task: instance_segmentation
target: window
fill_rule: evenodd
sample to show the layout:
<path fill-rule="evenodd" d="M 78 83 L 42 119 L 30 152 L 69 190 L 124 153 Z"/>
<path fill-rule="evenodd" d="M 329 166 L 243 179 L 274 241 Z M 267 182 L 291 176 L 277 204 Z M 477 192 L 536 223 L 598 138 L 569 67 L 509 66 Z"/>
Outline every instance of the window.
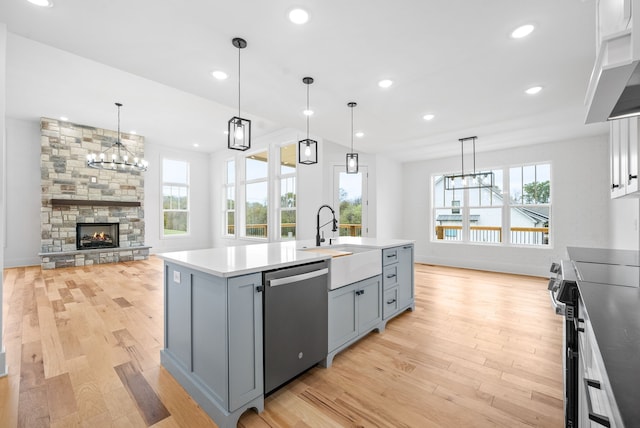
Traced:
<path fill-rule="evenodd" d="M 246 156 L 245 161 L 245 228 L 244 237 L 261 238 L 268 238 L 268 197 L 269 193 L 268 178 L 268 150 Z"/>
<path fill-rule="evenodd" d="M 549 245 L 549 233 L 551 198 L 550 189 L 550 164 L 537 164 L 510 168 L 509 174 L 510 180 L 510 207 L 511 242 L 515 244 L 530 245 Z"/>
<path fill-rule="evenodd" d="M 162 165 L 163 189 L 163 236 L 186 235 L 189 231 L 189 166 L 188 162 L 168 159 L 163 159 Z"/>
<path fill-rule="evenodd" d="M 296 150 L 297 144 L 288 144 L 280 147 L 280 239 L 296 239 L 296 234 Z"/>
<path fill-rule="evenodd" d="M 490 188 L 479 188 L 446 190 L 444 184 L 444 175 L 437 175 L 432 177 L 433 195 L 433 239 L 437 241 L 458 241 L 470 243 L 481 243 L 540 246 L 549 245 L 549 225 L 551 209 L 550 186 L 551 164 L 545 163 L 492 170 L 494 177 L 494 185 Z"/>
<path fill-rule="evenodd" d="M 334 166 L 335 199 L 334 206 L 336 205 L 339 216 L 339 236 L 351 236 L 356 237 L 367 236 L 367 214 L 368 196 L 367 192 L 368 186 L 368 174 L 366 166 L 360 166 L 358 174 L 347 174 L 344 166 Z"/>
<path fill-rule="evenodd" d="M 225 199 L 224 206 L 225 212 L 224 216 L 225 220 L 225 229 L 224 234 L 228 236 L 235 236 L 236 212 L 236 197 L 235 192 L 236 188 L 235 183 L 235 160 L 230 160 L 226 162 L 226 176 L 224 194 Z"/>

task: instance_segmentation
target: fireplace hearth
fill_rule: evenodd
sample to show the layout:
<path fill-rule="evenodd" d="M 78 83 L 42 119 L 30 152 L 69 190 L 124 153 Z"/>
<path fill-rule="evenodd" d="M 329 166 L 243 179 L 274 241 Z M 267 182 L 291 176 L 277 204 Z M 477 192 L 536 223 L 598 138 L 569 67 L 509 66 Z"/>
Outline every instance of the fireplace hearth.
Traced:
<path fill-rule="evenodd" d="M 76 244 L 78 250 L 83 250 L 103 248 L 119 248 L 119 223 L 76 223 Z"/>

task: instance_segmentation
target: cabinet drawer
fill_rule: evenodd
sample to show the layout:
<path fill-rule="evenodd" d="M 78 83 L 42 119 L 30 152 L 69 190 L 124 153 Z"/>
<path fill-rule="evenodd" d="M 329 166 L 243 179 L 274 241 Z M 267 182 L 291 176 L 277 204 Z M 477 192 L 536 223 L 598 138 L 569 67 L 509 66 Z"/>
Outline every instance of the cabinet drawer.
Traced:
<path fill-rule="evenodd" d="M 398 308 L 398 291 L 397 287 L 391 289 L 384 292 L 383 299 L 383 320 L 391 316 L 397 312 Z"/>
<path fill-rule="evenodd" d="M 398 281 L 398 264 L 393 264 L 388 266 L 384 267 L 383 272 L 383 288 L 386 290 L 391 288 L 397 285 Z"/>
<path fill-rule="evenodd" d="M 398 261 L 398 249 L 396 248 L 391 248 L 389 249 L 384 249 L 382 255 L 383 253 L 383 266 L 386 266 L 390 264 L 395 263 Z"/>

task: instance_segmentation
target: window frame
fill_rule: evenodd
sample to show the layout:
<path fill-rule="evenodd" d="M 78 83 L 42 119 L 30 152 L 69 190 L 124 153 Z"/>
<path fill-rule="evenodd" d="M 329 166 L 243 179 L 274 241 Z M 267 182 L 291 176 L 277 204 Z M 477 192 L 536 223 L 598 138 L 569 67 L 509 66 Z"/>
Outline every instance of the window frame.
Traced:
<path fill-rule="evenodd" d="M 278 157 L 278 161 L 276 165 L 277 171 L 275 183 L 276 189 L 274 200 L 277 201 L 276 207 L 277 211 L 275 230 L 278 230 L 274 237 L 274 241 L 287 241 L 296 240 L 298 235 L 298 179 L 298 146 L 297 141 L 288 141 L 276 145 L 276 149 Z M 282 207 L 282 184 L 284 179 L 293 178 L 293 183 L 295 199 L 295 205 L 292 207 Z M 283 211 L 291 211 L 295 213 L 295 224 L 294 233 L 291 238 L 286 238 L 282 236 L 282 217 Z M 289 173 L 282 173 L 282 149 L 286 146 L 292 146 L 294 150 L 294 171 Z"/>
<path fill-rule="evenodd" d="M 191 229 L 190 225 L 191 215 L 190 209 L 191 205 L 190 189 L 191 167 L 190 162 L 186 160 L 173 157 L 162 157 L 161 164 L 161 191 L 160 206 L 161 210 L 160 233 L 160 239 L 178 239 L 191 236 Z M 186 189 L 187 205 L 187 209 L 164 209 L 164 192 L 165 186 L 168 186 Z M 186 212 L 187 216 L 186 229 L 187 229 L 185 233 L 177 234 L 165 234 L 165 229 L 164 225 L 165 221 L 165 212 Z M 186 179 L 187 183 L 181 183 L 165 181 L 165 161 L 168 161 L 184 163 L 186 167 Z"/>
<path fill-rule="evenodd" d="M 238 234 L 238 174 L 237 167 L 238 163 L 236 157 L 232 158 L 229 158 L 224 161 L 225 167 L 223 171 L 224 176 L 223 183 L 222 206 L 223 204 L 223 220 L 222 224 L 223 228 L 222 233 L 222 238 L 237 238 Z M 234 234 L 228 234 L 228 214 L 233 211 L 234 217 Z M 234 163 L 234 174 L 233 183 L 228 182 L 229 172 L 229 164 Z M 228 203 L 229 189 L 232 189 L 233 194 L 234 208 L 229 210 Z"/>

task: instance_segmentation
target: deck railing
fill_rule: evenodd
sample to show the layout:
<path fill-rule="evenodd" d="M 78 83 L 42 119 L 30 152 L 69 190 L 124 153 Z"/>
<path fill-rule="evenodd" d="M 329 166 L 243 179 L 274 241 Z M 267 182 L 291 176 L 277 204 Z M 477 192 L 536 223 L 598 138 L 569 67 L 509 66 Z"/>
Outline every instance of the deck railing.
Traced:
<path fill-rule="evenodd" d="M 246 224 L 246 237 L 263 238 L 267 238 L 268 229 L 266 224 Z M 361 224 L 339 224 L 339 236 L 343 236 L 360 237 L 362 230 Z M 296 223 L 281 223 L 281 237 L 286 238 L 290 237 L 288 233 L 291 233 L 291 239 L 296 237 Z M 227 225 L 227 234 L 232 236 L 235 232 L 235 225 Z"/>
<path fill-rule="evenodd" d="M 533 245 L 548 245 L 549 227 L 511 227 L 510 232 L 511 244 Z M 501 226 L 470 226 L 470 233 L 469 242 L 499 243 L 503 241 Z M 439 240 L 456 241 L 462 241 L 462 225 L 438 225 L 436 228 L 436 237 Z"/>

